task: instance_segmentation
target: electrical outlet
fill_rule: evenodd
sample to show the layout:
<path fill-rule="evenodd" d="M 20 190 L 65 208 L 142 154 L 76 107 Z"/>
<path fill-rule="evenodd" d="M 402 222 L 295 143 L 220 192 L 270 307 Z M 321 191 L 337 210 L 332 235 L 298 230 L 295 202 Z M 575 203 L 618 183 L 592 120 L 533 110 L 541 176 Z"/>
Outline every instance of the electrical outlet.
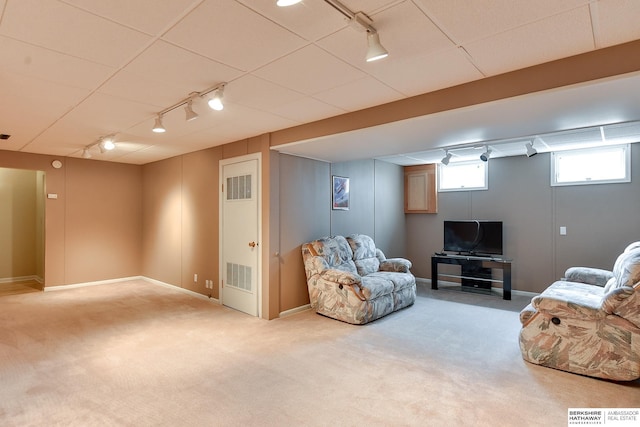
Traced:
<path fill-rule="evenodd" d="M 198 279 L 198 275 L 196 274 L 194 274 L 194 282 L 196 282 L 197 284 Z"/>
<path fill-rule="evenodd" d="M 561 226 L 560 229 L 560 235 L 567 235 L 567 227 L 565 226 Z"/>

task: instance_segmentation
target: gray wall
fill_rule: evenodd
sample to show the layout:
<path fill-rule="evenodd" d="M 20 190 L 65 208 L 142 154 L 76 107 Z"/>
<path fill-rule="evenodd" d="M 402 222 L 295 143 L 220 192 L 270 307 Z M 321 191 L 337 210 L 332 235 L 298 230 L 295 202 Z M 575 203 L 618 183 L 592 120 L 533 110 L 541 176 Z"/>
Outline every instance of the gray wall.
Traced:
<path fill-rule="evenodd" d="M 280 222 L 279 226 L 280 260 L 280 307 L 283 312 L 309 303 L 308 294 L 300 248 L 301 244 L 327 235 L 344 235 L 359 233 L 370 235 L 388 257 L 405 256 L 405 217 L 403 211 L 403 167 L 379 161 L 369 160 L 331 164 L 284 154 L 279 154 L 278 159 L 279 181 L 279 204 Z M 331 210 L 331 175 L 341 176 L 350 178 L 350 209 L 346 211 Z"/>
<path fill-rule="evenodd" d="M 504 222 L 504 255 L 513 259 L 512 289 L 539 292 L 561 277 L 568 266 L 581 265 L 610 269 L 617 256 L 629 242 L 640 240 L 640 180 L 634 172 L 640 168 L 640 147 L 632 146 L 632 183 L 557 187 L 550 187 L 550 155 L 546 153 L 529 158 L 522 156 L 489 160 L 489 190 L 445 193 L 438 193 L 439 214 L 409 214 L 406 220 L 407 256 L 414 264 L 413 272 L 417 277 L 430 278 L 430 255 L 442 249 L 443 233 L 443 221 L 451 219 L 474 219 L 499 220 Z M 567 226 L 567 236 L 559 235 L 559 226 Z"/>

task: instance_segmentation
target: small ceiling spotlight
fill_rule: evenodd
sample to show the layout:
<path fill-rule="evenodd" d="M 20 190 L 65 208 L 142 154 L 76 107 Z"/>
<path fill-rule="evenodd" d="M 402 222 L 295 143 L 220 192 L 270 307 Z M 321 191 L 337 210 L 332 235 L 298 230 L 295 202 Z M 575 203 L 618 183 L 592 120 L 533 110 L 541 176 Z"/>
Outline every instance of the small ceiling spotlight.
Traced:
<path fill-rule="evenodd" d="M 533 141 L 525 144 L 526 150 L 526 156 L 529 157 L 535 156 L 538 153 L 536 149 L 534 148 L 533 147 Z"/>
<path fill-rule="evenodd" d="M 446 166 L 447 165 L 448 165 L 452 156 L 452 152 L 451 154 L 448 150 L 445 150 L 445 156 L 441 161 L 442 164 Z"/>
<path fill-rule="evenodd" d="M 484 152 L 480 155 L 480 159 L 484 162 L 486 162 L 489 160 L 492 150 L 487 146 L 485 146 L 485 152 Z"/>
<path fill-rule="evenodd" d="M 214 90 L 213 93 L 212 97 L 209 99 L 208 103 L 209 107 L 213 109 L 214 110 L 219 111 L 223 110 L 224 106 L 222 101 L 223 97 L 224 85 L 221 85 L 221 86 Z"/>
<path fill-rule="evenodd" d="M 114 149 L 115 148 L 115 144 L 112 136 L 108 136 L 106 137 L 100 138 L 98 145 L 99 148 L 101 153 L 105 153 L 106 151 L 110 151 Z"/>
<path fill-rule="evenodd" d="M 193 110 L 192 106 L 194 100 L 190 99 L 185 106 L 186 121 L 191 121 L 198 118 L 200 116 Z"/>
<path fill-rule="evenodd" d="M 388 51 L 384 48 L 380 42 L 379 34 L 375 31 L 371 31 L 367 30 L 367 41 L 368 47 L 365 59 L 368 62 L 372 62 L 386 57 L 389 55 Z"/>
<path fill-rule="evenodd" d="M 285 7 L 289 6 L 294 5 L 301 2 L 303 0 L 277 0 L 276 2 L 277 6 L 281 7 Z"/>
<path fill-rule="evenodd" d="M 82 154 L 82 158 L 87 159 L 91 158 L 92 156 L 90 152 L 88 147 L 85 147 L 83 150 Z"/>
<path fill-rule="evenodd" d="M 156 117 L 155 122 L 152 131 L 156 133 L 162 133 L 166 132 L 166 130 L 163 125 L 162 120 L 162 115 L 160 114 Z"/>
<path fill-rule="evenodd" d="M 115 144 L 114 137 L 112 136 L 107 136 L 102 139 L 102 144 L 105 150 L 109 151 L 114 149 L 115 148 Z"/>

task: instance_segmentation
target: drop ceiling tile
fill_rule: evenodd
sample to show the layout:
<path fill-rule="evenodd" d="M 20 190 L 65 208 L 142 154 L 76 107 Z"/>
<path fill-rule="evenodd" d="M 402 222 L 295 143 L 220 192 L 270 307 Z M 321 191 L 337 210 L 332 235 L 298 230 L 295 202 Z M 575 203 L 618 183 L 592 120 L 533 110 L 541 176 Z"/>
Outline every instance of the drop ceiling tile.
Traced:
<path fill-rule="evenodd" d="M 190 88 L 184 95 L 185 98 L 190 92 L 200 92 L 222 82 L 233 80 L 243 74 L 241 71 L 178 47 L 163 41 L 157 41 L 125 67 L 127 71 L 143 76 L 148 76 L 159 81 L 176 86 L 186 86 Z"/>
<path fill-rule="evenodd" d="M 346 111 L 354 111 L 366 108 L 374 105 L 378 105 L 398 100 L 404 98 L 402 94 L 377 80 L 371 77 L 366 77 L 329 90 L 315 94 L 313 97 L 317 99 Z"/>
<path fill-rule="evenodd" d="M 323 119 L 345 113 L 345 111 L 336 107 L 311 98 L 304 98 L 281 106 L 272 110 L 273 113 L 289 119 L 298 123 L 304 123 Z"/>
<path fill-rule="evenodd" d="M 370 16 L 377 11 L 398 3 L 398 0 L 346 0 L 341 3 L 346 5 L 352 12 L 356 12 L 361 11 L 365 13 Z"/>
<path fill-rule="evenodd" d="M 2 65 L 3 69 L 19 74 L 69 86 L 87 89 L 93 89 L 106 80 L 109 76 L 115 72 L 115 68 L 84 60 L 43 48 L 0 36 L 0 52 L 2 52 Z"/>
<path fill-rule="evenodd" d="M 381 60 L 372 67 L 371 74 L 397 91 L 407 96 L 413 96 L 432 91 L 479 79 L 484 76 L 477 69 L 457 47 L 429 54 L 418 54 L 388 61 Z"/>
<path fill-rule="evenodd" d="M 163 39 L 217 61 L 244 71 L 252 70 L 301 47 L 307 43 L 305 40 L 252 10 L 236 2 L 209 0 L 204 2 L 167 33 Z"/>
<path fill-rule="evenodd" d="M 640 15 L 640 2 L 631 0 L 608 0 L 598 2 L 593 5 L 596 10 L 598 31 L 597 31 L 599 47 L 604 47 L 622 43 L 631 40 L 640 39 L 640 26 L 638 23 Z"/>
<path fill-rule="evenodd" d="M 44 154 L 67 155 L 79 155 L 84 147 L 97 142 L 100 137 L 109 134 L 108 132 L 101 132 L 97 130 L 89 123 L 79 123 L 63 119 L 54 123 L 35 138 L 29 145 L 25 147 L 25 151 L 33 153 Z"/>
<path fill-rule="evenodd" d="M 189 152 L 179 145 L 161 145 L 163 146 L 153 145 L 146 148 L 130 153 L 117 159 L 117 162 L 141 165 L 154 162 L 181 155 Z"/>
<path fill-rule="evenodd" d="M 400 61 L 413 56 L 423 55 L 454 47 L 453 43 L 411 2 L 405 2 L 394 6 L 374 16 L 374 26 L 377 30 L 382 44 L 389 52 L 389 57 L 368 64 L 365 59 L 367 47 L 366 33 L 348 27 L 321 40 L 317 44 L 332 54 L 368 73 L 378 68 L 380 63 Z"/>
<path fill-rule="evenodd" d="M 105 65 L 116 66 L 122 65 L 151 40 L 149 36 L 63 3 L 56 1 L 22 0 L 7 3 L 0 30 L 0 34 L 16 39 Z"/>
<path fill-rule="evenodd" d="M 454 47 L 454 45 L 440 29 L 412 2 L 403 2 L 374 15 L 374 25 L 378 32 L 383 44 L 393 57 L 398 57 L 402 58 L 416 54 L 424 54 Z"/>
<path fill-rule="evenodd" d="M 589 1 L 583 0 L 538 0 L 534 2 L 527 0 L 477 0 L 470 2 L 466 0 L 415 0 L 419 7 L 427 13 L 456 43 L 460 44 L 499 33 L 561 13 L 570 9 L 586 5 Z"/>
<path fill-rule="evenodd" d="M 557 15 L 480 40 L 468 44 L 464 46 L 480 69 L 488 75 L 494 75 L 582 53 L 594 49 L 594 44 L 590 19 L 589 8 L 585 7 Z"/>
<path fill-rule="evenodd" d="M 303 97 L 305 95 L 252 75 L 245 75 L 226 86 L 224 93 L 225 99 L 238 104 L 257 109 L 266 111 L 284 104 L 294 101 Z"/>
<path fill-rule="evenodd" d="M 133 73 L 126 70 L 122 70 L 115 75 L 106 83 L 97 92 L 128 100 L 155 106 L 154 110 L 159 111 L 173 105 L 183 99 L 187 97 L 192 90 L 189 86 L 177 84 L 168 84 L 151 76 L 144 76 Z"/>
<path fill-rule="evenodd" d="M 305 1 L 291 7 L 278 7 L 275 1 L 253 0 L 237 0 L 241 3 L 271 20 L 292 31 L 301 37 L 309 41 L 313 41 L 332 33 L 344 27 L 348 24 L 344 16 L 328 4 L 322 1 Z"/>
<path fill-rule="evenodd" d="M 84 123 L 92 123 L 98 136 L 117 132 L 122 132 L 139 122 L 141 117 L 152 117 L 157 110 L 157 106 L 131 101 L 117 97 L 100 93 L 93 93 L 86 99 L 64 117 L 62 121 L 67 122 L 71 125 L 81 125 Z M 97 117 L 101 117 L 99 121 L 94 120 Z"/>
<path fill-rule="evenodd" d="M 365 76 L 363 72 L 333 56 L 316 46 L 310 45 L 269 64 L 252 73 L 262 78 L 299 92 L 309 95 L 327 90 L 361 78 Z"/>
<path fill-rule="evenodd" d="M 6 72 L 0 72 L 0 97 L 2 101 L 0 105 L 0 132 L 12 135 L 11 143 L 23 147 L 39 134 L 51 126 L 60 117 L 64 115 L 89 95 L 89 90 L 60 85 L 55 85 L 43 80 Z M 43 105 L 47 105 L 46 110 L 39 107 Z"/>
<path fill-rule="evenodd" d="M 196 0 L 174 0 L 168 1 L 146 0 L 111 0 L 107 1 L 101 0 L 64 0 L 65 2 L 73 5 L 97 15 L 144 32 L 148 34 L 157 35 L 184 13 L 192 8 L 200 2 Z"/>
<path fill-rule="evenodd" d="M 229 105 L 230 117 L 215 127 L 216 131 L 222 131 L 227 129 L 235 134 L 245 138 L 293 126 L 297 124 L 293 119 L 288 118 L 277 115 L 277 111 L 266 112 L 236 104 Z"/>

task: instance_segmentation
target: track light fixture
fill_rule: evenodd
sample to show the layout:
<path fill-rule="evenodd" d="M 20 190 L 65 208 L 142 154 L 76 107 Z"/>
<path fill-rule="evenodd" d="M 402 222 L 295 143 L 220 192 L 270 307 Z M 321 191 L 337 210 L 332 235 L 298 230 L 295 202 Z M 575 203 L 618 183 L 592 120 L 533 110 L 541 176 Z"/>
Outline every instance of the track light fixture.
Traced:
<path fill-rule="evenodd" d="M 221 85 L 221 86 L 213 91 L 213 96 L 209 99 L 208 103 L 209 107 L 213 109 L 214 110 L 219 111 L 223 110 L 224 106 L 222 101 L 223 97 L 223 95 L 224 85 Z"/>
<path fill-rule="evenodd" d="M 110 135 L 101 137 L 95 142 L 84 147 L 82 152 L 81 157 L 85 159 L 88 159 L 92 157 L 90 149 L 96 146 L 98 146 L 100 153 L 104 153 L 112 150 L 116 148 L 115 141 L 115 135 Z"/>
<path fill-rule="evenodd" d="M 166 132 L 166 128 L 163 126 L 162 119 L 165 114 L 179 107 L 184 106 L 186 121 L 192 121 L 200 116 L 193 110 L 193 102 L 198 98 L 202 98 L 211 93 L 213 93 L 213 95 L 209 101 L 209 105 L 212 109 L 220 111 L 224 108 L 222 101 L 223 93 L 226 83 L 221 83 L 217 85 L 200 92 L 192 92 L 188 97 L 161 111 L 157 114 L 152 131 L 156 133 L 161 133 Z"/>
<path fill-rule="evenodd" d="M 200 116 L 193 110 L 192 105 L 194 100 L 190 99 L 185 106 L 185 117 L 186 121 L 191 121 L 198 118 Z"/>
<path fill-rule="evenodd" d="M 532 141 L 525 144 L 526 150 L 526 156 L 529 157 L 535 156 L 537 154 L 537 150 L 534 148 L 533 147 L 533 141 Z"/>
<path fill-rule="evenodd" d="M 158 115 L 155 120 L 154 127 L 153 125 L 152 131 L 156 133 L 162 133 L 166 132 L 166 130 L 163 125 L 162 120 L 162 114 L 158 114 Z"/>
<path fill-rule="evenodd" d="M 449 152 L 449 150 L 445 150 L 445 156 L 441 161 L 442 164 L 444 165 L 448 165 L 452 156 L 452 153 Z"/>
<path fill-rule="evenodd" d="M 365 57 L 366 62 L 370 62 L 387 57 L 389 53 L 382 45 L 377 31 L 373 26 L 373 20 L 363 12 L 353 12 L 338 0 L 323 0 L 328 4 L 345 16 L 348 20 L 350 25 L 357 30 L 366 32 L 367 36 L 367 51 Z M 301 0 L 277 0 L 277 6 L 287 6 L 298 3 Z"/>
<path fill-rule="evenodd" d="M 485 152 L 484 152 L 480 155 L 480 159 L 484 162 L 486 162 L 489 160 L 492 150 L 487 146 L 485 146 Z"/>
<path fill-rule="evenodd" d="M 372 62 L 377 60 L 382 59 L 388 56 L 388 51 L 381 45 L 378 33 L 376 32 L 371 32 L 367 31 L 367 39 L 368 47 L 365 59 L 368 62 Z"/>

